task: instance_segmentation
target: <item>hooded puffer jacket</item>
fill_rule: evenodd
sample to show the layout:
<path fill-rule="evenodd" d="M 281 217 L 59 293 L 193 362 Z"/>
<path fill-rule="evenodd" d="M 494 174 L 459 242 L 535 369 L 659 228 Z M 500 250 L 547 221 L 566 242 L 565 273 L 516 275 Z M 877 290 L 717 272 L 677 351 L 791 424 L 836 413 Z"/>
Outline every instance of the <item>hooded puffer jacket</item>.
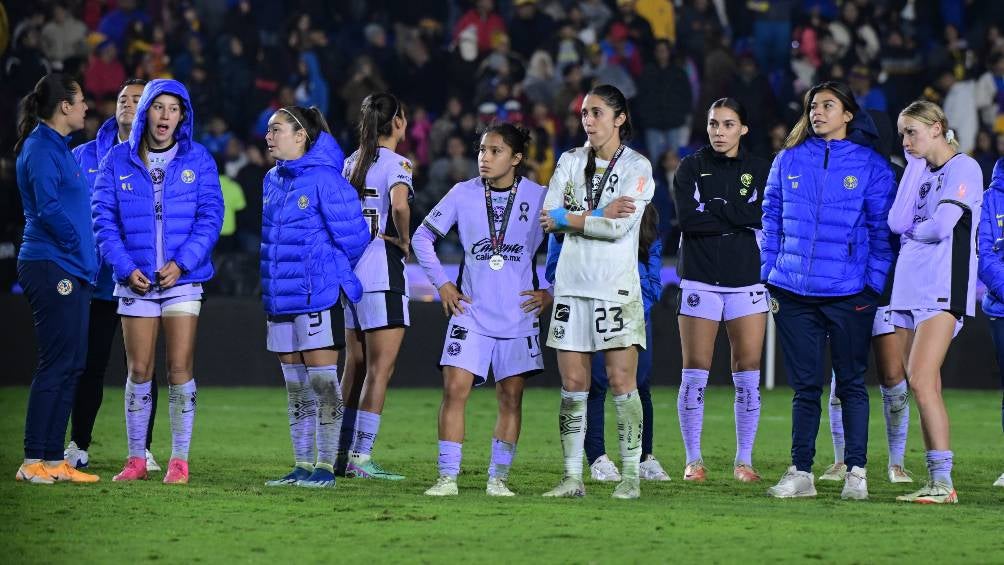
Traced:
<path fill-rule="evenodd" d="M 984 194 L 978 232 L 978 277 L 988 289 L 982 300 L 982 308 L 985 314 L 992 317 L 1004 317 L 1004 157 L 996 162 L 993 172 L 991 184 Z"/>

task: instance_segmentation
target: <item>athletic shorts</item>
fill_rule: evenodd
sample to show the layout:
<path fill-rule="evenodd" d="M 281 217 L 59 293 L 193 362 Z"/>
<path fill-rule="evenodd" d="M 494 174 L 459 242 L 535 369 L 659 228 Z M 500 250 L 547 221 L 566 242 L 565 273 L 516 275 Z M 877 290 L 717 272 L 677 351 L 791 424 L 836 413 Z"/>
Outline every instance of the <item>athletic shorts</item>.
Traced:
<path fill-rule="evenodd" d="M 547 345 L 558 350 L 585 352 L 592 352 L 609 349 L 630 347 L 636 344 L 644 349 L 646 345 L 646 330 L 643 304 L 640 298 L 628 303 L 620 303 L 584 297 L 556 296 L 554 302 Z"/>
<path fill-rule="evenodd" d="M 754 314 L 767 313 L 770 307 L 769 292 L 760 284 L 755 290 L 740 292 L 721 292 L 698 289 L 679 289 L 677 314 L 719 322 L 731 320 Z"/>
<path fill-rule="evenodd" d="M 506 378 L 527 373 L 534 374 L 541 372 L 544 368 L 538 335 L 514 338 L 496 338 L 469 331 L 467 328 L 451 322 L 448 328 L 439 367 L 450 366 L 468 370 L 476 376 L 475 387 L 486 383 L 490 366 L 495 383 Z"/>
<path fill-rule="evenodd" d="M 950 313 L 945 310 L 933 309 L 914 309 L 912 310 L 896 310 L 892 311 L 891 321 L 894 326 L 914 331 L 922 323 L 941 313 Z M 953 338 L 956 337 L 963 327 L 963 317 L 957 317 L 953 334 Z"/>
<path fill-rule="evenodd" d="M 302 314 L 269 316 L 267 320 L 267 349 L 272 352 L 286 353 L 333 347 L 338 350 L 345 346 L 344 333 L 344 315 L 341 306 L 337 304 L 327 310 Z"/>
<path fill-rule="evenodd" d="M 406 327 L 410 325 L 410 320 L 407 296 L 399 293 L 379 291 L 377 292 L 365 292 L 359 303 L 352 303 L 343 297 L 345 328 L 363 331 L 391 327 Z"/>
<path fill-rule="evenodd" d="M 189 315 L 199 316 L 201 310 L 202 294 L 196 294 L 157 299 L 128 298 L 122 297 L 118 299 L 117 314 L 125 316 L 153 318 Z"/>
<path fill-rule="evenodd" d="M 895 327 L 892 321 L 892 317 L 893 311 L 887 306 L 881 306 L 877 308 L 872 330 L 872 336 L 875 337 L 895 333 Z"/>

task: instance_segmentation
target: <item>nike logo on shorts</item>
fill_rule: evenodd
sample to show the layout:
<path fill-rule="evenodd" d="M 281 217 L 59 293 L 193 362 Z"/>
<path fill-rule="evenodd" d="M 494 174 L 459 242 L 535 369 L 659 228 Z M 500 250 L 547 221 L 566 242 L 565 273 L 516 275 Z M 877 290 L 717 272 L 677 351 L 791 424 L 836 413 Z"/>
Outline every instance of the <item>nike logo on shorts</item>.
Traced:
<path fill-rule="evenodd" d="M 321 330 L 317 330 L 319 331 L 311 332 L 313 333 L 309 332 L 307 333 L 308 337 L 312 337 L 321 333 Z"/>
<path fill-rule="evenodd" d="M 854 306 L 854 310 L 858 312 L 861 312 L 866 310 L 872 306 L 870 305 L 866 305 L 862 306 Z"/>

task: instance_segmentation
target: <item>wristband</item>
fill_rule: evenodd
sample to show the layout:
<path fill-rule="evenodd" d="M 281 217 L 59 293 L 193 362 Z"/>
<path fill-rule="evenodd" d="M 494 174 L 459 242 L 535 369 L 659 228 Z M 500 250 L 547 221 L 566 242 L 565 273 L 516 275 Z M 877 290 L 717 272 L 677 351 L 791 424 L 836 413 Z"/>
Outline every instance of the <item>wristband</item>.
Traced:
<path fill-rule="evenodd" d="M 598 217 L 603 217 L 604 213 L 605 207 L 603 208 L 598 208 L 592 211 L 591 216 Z"/>
<path fill-rule="evenodd" d="M 556 229 L 564 229 L 568 227 L 567 216 L 568 210 L 562 207 L 560 208 L 553 209 L 548 212 L 549 217 L 555 222 Z"/>

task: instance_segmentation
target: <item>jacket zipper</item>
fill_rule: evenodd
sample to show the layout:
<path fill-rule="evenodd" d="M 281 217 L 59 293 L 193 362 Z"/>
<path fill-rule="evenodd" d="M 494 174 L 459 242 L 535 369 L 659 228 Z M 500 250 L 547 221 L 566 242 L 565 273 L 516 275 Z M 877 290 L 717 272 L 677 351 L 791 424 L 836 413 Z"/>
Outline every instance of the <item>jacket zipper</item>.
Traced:
<path fill-rule="evenodd" d="M 830 151 L 830 141 L 827 141 L 824 156 L 824 173 L 822 182 L 818 183 L 816 195 L 817 197 L 817 203 L 821 209 L 822 203 L 822 195 L 828 176 L 828 163 Z M 819 214 L 821 210 L 818 210 L 814 217 L 814 226 L 812 234 L 812 240 L 807 268 L 807 272 L 811 274 L 815 245 L 817 237 L 819 225 Z M 803 277 L 803 292 L 808 292 L 808 277 Z"/>

